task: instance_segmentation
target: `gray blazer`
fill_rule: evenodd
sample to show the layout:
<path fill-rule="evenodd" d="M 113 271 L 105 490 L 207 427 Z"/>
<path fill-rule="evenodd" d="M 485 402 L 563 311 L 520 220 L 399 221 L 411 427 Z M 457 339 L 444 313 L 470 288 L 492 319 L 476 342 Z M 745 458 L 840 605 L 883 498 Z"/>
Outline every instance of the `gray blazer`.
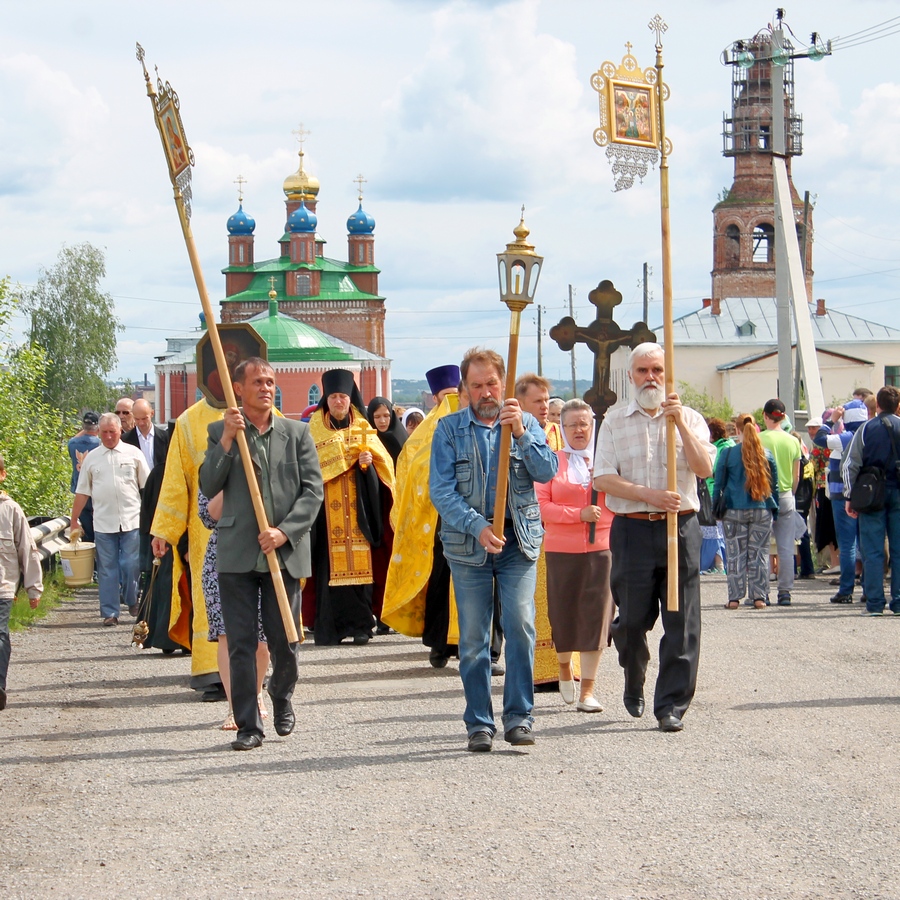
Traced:
<path fill-rule="evenodd" d="M 274 416 L 269 448 L 270 480 L 274 511 L 272 524 L 286 534 L 288 541 L 278 550 L 285 569 L 297 579 L 311 575 L 310 533 L 323 500 L 323 482 L 315 445 L 306 424 Z M 223 420 L 210 424 L 206 456 L 199 473 L 200 490 L 210 499 L 224 489 L 223 513 L 218 523 L 218 572 L 250 572 L 255 568 L 259 550 L 259 531 L 236 440 L 228 454 L 224 452 L 220 443 L 224 427 Z M 254 466 L 259 476 L 259 460 L 254 458 Z"/>

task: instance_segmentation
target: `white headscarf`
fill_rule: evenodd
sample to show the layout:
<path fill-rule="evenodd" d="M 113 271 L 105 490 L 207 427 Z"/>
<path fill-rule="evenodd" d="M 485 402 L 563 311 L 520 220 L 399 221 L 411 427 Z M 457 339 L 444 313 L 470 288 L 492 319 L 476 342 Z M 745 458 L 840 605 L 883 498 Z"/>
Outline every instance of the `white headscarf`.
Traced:
<path fill-rule="evenodd" d="M 404 412 L 402 416 L 401 423 L 405 429 L 409 417 L 411 414 L 416 413 L 420 414 L 424 420 L 425 415 L 424 411 L 418 408 L 414 407 L 410 407 Z"/>
<path fill-rule="evenodd" d="M 595 449 L 595 426 L 594 415 L 591 416 L 590 437 L 587 447 L 582 450 L 573 449 L 568 441 L 565 428 L 560 425 L 563 441 L 563 449 L 567 456 L 568 468 L 567 476 L 571 483 L 585 486 L 590 484 L 592 479 L 592 467 Z"/>

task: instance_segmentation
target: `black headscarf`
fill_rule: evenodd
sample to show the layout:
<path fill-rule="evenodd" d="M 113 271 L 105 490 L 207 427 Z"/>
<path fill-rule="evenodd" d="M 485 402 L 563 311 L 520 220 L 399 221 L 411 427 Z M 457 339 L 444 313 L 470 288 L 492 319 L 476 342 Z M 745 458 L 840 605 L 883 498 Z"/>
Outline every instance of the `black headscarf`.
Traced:
<path fill-rule="evenodd" d="M 351 404 L 362 415 L 366 416 L 366 408 L 359 390 L 350 371 L 342 369 L 334 369 L 322 373 L 322 396 L 318 405 L 326 413 L 328 409 L 327 400 L 330 395 L 336 393 L 343 393 L 350 397 Z"/>
<path fill-rule="evenodd" d="M 367 410 L 367 420 L 378 433 L 379 438 L 389 453 L 395 465 L 400 451 L 408 436 L 407 432 L 399 420 L 391 402 L 383 397 L 375 397 L 369 402 Z M 378 430 L 374 420 L 374 413 L 382 406 L 386 407 L 391 416 L 389 428 L 384 432 Z"/>

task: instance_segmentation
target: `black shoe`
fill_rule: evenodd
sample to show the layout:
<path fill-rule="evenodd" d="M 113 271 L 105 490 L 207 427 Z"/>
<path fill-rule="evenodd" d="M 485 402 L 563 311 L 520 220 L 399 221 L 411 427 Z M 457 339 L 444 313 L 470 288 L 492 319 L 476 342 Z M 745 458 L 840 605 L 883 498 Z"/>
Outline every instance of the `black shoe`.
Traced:
<path fill-rule="evenodd" d="M 791 597 L 791 593 L 788 591 L 779 591 L 777 597 L 777 606 L 790 606 L 792 598 Z"/>
<path fill-rule="evenodd" d="M 352 640 L 354 645 L 364 645 L 368 643 L 371 639 L 371 635 L 363 633 L 355 635 Z"/>
<path fill-rule="evenodd" d="M 280 736 L 288 736 L 294 729 L 296 720 L 294 712 L 290 701 L 273 701 L 273 722 L 276 733 Z"/>
<path fill-rule="evenodd" d="M 397 633 L 391 627 L 380 620 L 378 620 L 375 631 L 375 635 L 383 636 Z"/>
<path fill-rule="evenodd" d="M 505 675 L 505 668 L 498 662 L 491 661 L 491 676 L 500 676 Z"/>
<path fill-rule="evenodd" d="M 432 667 L 436 669 L 444 668 L 447 664 L 449 657 L 439 650 L 431 649 L 429 656 L 429 662 Z"/>
<path fill-rule="evenodd" d="M 467 750 L 470 752 L 487 752 L 491 751 L 493 738 L 490 732 L 481 730 L 474 733 L 468 738 Z"/>
<path fill-rule="evenodd" d="M 203 691 L 200 698 L 202 702 L 219 702 L 227 699 L 224 687 L 220 682 L 218 684 L 210 686 Z"/>
<path fill-rule="evenodd" d="M 635 697 L 623 694 L 623 703 L 627 711 L 632 717 L 639 718 L 643 715 L 645 708 L 645 701 L 643 696 Z"/>
<path fill-rule="evenodd" d="M 852 604 L 853 598 L 851 594 L 845 594 L 837 593 L 830 598 L 830 602 L 836 604 Z"/>
<path fill-rule="evenodd" d="M 247 733 L 238 736 L 231 744 L 233 750 L 242 751 L 251 750 L 262 746 L 262 739 L 257 733 Z"/>
<path fill-rule="evenodd" d="M 0 710 L 5 710 L 7 703 L 7 694 L 5 689 L 0 689 Z"/>
<path fill-rule="evenodd" d="M 680 717 L 673 714 L 663 715 L 659 720 L 659 729 L 664 732 L 679 732 L 683 730 L 683 723 Z"/>
<path fill-rule="evenodd" d="M 504 740 L 508 743 L 514 746 L 530 746 L 535 743 L 533 734 L 530 728 L 523 726 L 516 726 L 504 732 Z"/>

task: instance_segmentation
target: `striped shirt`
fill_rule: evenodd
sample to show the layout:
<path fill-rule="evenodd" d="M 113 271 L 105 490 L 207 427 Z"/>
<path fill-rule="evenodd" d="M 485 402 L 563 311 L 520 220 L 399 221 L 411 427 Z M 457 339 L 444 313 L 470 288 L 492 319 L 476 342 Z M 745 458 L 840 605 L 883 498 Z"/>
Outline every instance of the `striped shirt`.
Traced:
<path fill-rule="evenodd" d="M 599 432 L 595 457 L 594 476 L 617 475 L 632 483 L 660 490 L 667 489 L 666 417 L 660 408 L 653 417 L 633 400 L 628 406 L 612 410 L 605 416 Z M 675 429 L 677 469 L 676 478 L 677 489 L 681 497 L 681 510 L 699 510 L 696 477 L 689 467 L 683 448 L 681 434 Z M 683 406 L 683 421 L 701 443 L 713 462 L 716 454 L 716 448 L 710 441 L 709 430 L 701 413 Z M 625 499 L 606 493 L 606 505 L 613 513 L 656 512 L 662 511 L 642 501 Z"/>

